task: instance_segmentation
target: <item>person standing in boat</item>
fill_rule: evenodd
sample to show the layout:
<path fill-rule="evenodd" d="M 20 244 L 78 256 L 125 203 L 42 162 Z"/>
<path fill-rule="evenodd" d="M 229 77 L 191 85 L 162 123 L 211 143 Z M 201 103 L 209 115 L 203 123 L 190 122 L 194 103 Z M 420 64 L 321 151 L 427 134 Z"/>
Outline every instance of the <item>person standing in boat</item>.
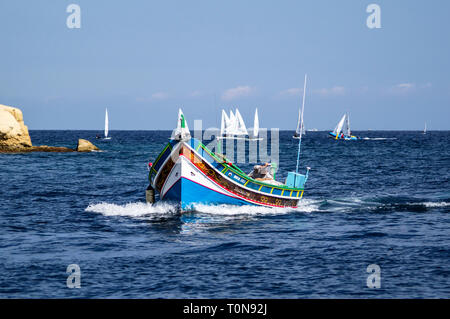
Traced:
<path fill-rule="evenodd" d="M 270 163 L 266 163 L 263 165 L 255 165 L 253 169 L 253 171 L 248 174 L 248 176 L 256 180 L 273 180 L 274 178 L 272 171 L 272 166 Z"/>

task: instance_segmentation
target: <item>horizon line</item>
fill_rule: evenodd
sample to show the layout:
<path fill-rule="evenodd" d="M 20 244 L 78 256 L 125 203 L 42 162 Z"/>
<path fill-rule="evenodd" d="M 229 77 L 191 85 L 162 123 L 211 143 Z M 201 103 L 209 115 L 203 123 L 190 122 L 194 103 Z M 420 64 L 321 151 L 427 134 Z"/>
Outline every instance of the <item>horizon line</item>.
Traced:
<path fill-rule="evenodd" d="M 410 132 L 423 132 L 423 129 L 368 129 L 360 130 L 352 130 L 352 132 L 361 132 L 380 131 L 384 131 L 389 132 L 387 131 Z M 30 131 L 92 131 L 103 132 L 103 129 L 59 129 L 47 128 L 45 129 L 39 128 L 37 129 L 27 129 Z M 120 131 L 172 131 L 175 129 L 117 129 L 111 130 L 110 128 L 109 132 Z M 310 133 L 325 132 L 329 132 L 333 130 L 324 130 L 310 131 L 306 130 L 306 132 Z M 450 131 L 450 129 L 435 129 L 431 130 L 427 129 L 427 132 L 440 131 Z M 279 129 L 280 132 L 290 132 L 295 131 L 295 129 Z M 221 129 L 216 128 L 219 130 Z M 201 130 L 204 131 L 206 130 Z"/>

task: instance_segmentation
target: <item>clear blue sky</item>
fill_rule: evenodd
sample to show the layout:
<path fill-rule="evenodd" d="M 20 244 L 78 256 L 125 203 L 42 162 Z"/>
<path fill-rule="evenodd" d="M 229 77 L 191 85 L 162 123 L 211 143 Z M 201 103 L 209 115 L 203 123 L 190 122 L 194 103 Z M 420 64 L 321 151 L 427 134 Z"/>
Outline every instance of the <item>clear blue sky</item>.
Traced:
<path fill-rule="evenodd" d="M 111 129 L 172 129 L 175 124 L 178 107 L 182 107 L 191 127 L 194 119 L 203 119 L 206 126 L 219 126 L 220 108 L 239 107 L 249 127 L 252 123 L 254 108 L 258 106 L 261 127 L 295 129 L 304 73 L 309 75 L 305 115 L 306 128 L 332 129 L 345 111 L 350 111 L 353 129 L 422 129 L 426 120 L 429 129 L 450 129 L 450 1 L 381 0 L 375 1 L 345 0 L 241 1 L 180 1 L 84 1 L 27 1 L 0 1 L 0 103 L 19 107 L 24 111 L 25 121 L 30 129 L 102 129 L 105 106 L 109 109 Z M 366 25 L 366 8 L 372 2 L 381 6 L 381 29 L 369 29 Z M 68 29 L 66 8 L 71 2 L 81 6 L 81 29 Z"/>

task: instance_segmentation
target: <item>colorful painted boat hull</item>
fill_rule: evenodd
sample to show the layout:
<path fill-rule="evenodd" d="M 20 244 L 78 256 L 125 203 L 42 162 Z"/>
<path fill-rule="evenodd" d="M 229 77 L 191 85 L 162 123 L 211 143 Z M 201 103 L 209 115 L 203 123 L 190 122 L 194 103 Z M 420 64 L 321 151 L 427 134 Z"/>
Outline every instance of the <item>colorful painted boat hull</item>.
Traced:
<path fill-rule="evenodd" d="M 182 211 L 193 210 L 197 204 L 216 205 L 222 204 L 241 205 L 257 205 L 271 207 L 296 207 L 303 194 L 304 185 L 300 188 L 291 188 L 284 186 L 277 186 L 253 180 L 233 165 L 219 158 L 196 139 L 180 142 L 171 140 L 152 166 L 149 177 L 151 186 L 159 192 L 161 200 L 173 201 L 179 204 Z"/>
<path fill-rule="evenodd" d="M 358 140 L 358 137 L 352 135 L 350 136 L 345 135 L 342 137 L 340 137 L 336 138 L 336 134 L 332 132 L 329 132 L 330 137 L 331 137 L 338 140 Z"/>

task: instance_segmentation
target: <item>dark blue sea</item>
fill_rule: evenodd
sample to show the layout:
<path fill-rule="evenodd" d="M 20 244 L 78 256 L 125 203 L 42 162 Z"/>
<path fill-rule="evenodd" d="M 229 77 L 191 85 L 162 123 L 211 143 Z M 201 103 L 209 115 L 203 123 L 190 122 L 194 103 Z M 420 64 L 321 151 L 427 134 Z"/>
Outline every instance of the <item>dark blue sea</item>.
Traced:
<path fill-rule="evenodd" d="M 147 186 L 147 162 L 153 161 L 168 140 L 170 131 L 112 131 L 110 141 L 95 140 L 96 131 L 30 131 L 33 144 L 75 147 L 78 138 L 89 139 L 104 151 L 87 153 L 52 153 L 0 154 L 0 298 L 450 298 L 450 132 L 431 131 L 425 135 L 420 132 L 382 131 L 353 132 L 363 140 L 346 142 L 329 139 L 326 132 L 307 132 L 302 143 L 301 172 L 307 166 L 312 167 L 302 202 L 298 209 L 279 209 L 225 206 L 215 207 L 202 206 L 194 213 L 180 215 L 174 205 L 160 202 L 152 206 L 145 203 L 145 190 Z M 277 176 L 282 180 L 288 171 L 296 170 L 297 141 L 291 138 L 292 132 L 281 132 L 279 169 Z M 79 265 L 81 272 L 81 288 L 68 289 L 66 268 L 71 264 Z M 379 265 L 380 288 L 369 288 L 367 266 Z M 246 164 L 243 169 L 249 171 L 253 164 Z"/>

